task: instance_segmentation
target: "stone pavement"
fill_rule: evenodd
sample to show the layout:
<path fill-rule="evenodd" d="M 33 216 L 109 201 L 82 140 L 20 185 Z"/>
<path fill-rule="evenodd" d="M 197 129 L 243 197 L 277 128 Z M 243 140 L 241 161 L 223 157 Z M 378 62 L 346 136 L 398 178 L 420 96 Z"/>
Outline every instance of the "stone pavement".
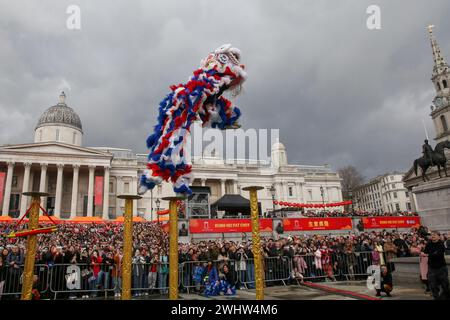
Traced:
<path fill-rule="evenodd" d="M 361 298 L 351 296 L 347 294 L 341 294 L 334 292 L 329 292 L 321 289 L 298 285 L 291 285 L 289 286 L 274 286 L 265 288 L 265 300 L 360 300 Z M 384 300 L 432 300 L 431 294 L 424 294 L 424 289 L 416 286 L 396 286 L 394 282 L 394 289 L 391 297 L 386 297 L 383 293 L 381 299 Z M 366 287 L 365 281 L 342 281 L 338 282 L 317 282 L 320 286 L 324 286 L 340 290 L 349 291 L 357 294 L 364 295 L 375 298 L 375 292 Z M 256 296 L 255 290 L 238 290 L 236 296 L 220 296 L 206 297 L 193 293 L 178 293 L 181 300 L 214 300 L 237 301 L 254 300 Z M 167 300 L 167 295 L 154 294 L 146 296 L 133 297 L 133 300 Z M 114 299 L 118 300 L 119 298 L 110 297 L 107 299 Z M 105 299 L 99 297 L 95 299 Z"/>

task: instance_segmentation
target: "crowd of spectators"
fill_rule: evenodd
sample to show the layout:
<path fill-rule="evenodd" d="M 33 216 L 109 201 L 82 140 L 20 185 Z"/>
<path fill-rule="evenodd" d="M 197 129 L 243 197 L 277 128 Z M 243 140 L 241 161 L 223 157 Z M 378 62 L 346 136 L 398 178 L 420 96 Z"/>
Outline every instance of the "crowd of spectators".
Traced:
<path fill-rule="evenodd" d="M 386 265 L 391 273 L 395 268 L 392 262 L 393 257 L 422 256 L 428 236 L 426 228 L 423 227 L 402 233 L 391 231 L 351 233 L 345 235 L 309 235 L 295 236 L 282 234 L 278 239 L 263 237 L 261 242 L 264 258 L 264 278 L 269 285 L 278 281 L 301 281 L 305 278 L 334 281 L 339 279 L 365 277 L 367 267 L 373 264 Z M 60 224 L 56 233 L 39 235 L 36 259 L 37 265 L 46 266 L 37 276 L 35 290 L 42 295 L 58 292 L 67 297 L 84 297 L 102 295 L 120 296 L 123 225 L 114 223 L 94 224 Z M 240 241 L 229 241 L 221 239 L 179 244 L 180 282 L 180 290 L 190 289 L 209 295 L 222 293 L 233 294 L 241 285 L 251 289 L 254 284 L 254 269 L 252 243 L 244 238 Z M 168 254 L 168 237 L 159 224 L 147 222 L 134 224 L 133 247 L 133 266 L 132 270 L 133 292 L 135 296 L 146 295 L 156 292 L 166 294 L 168 290 L 169 259 Z M 16 297 L 20 287 L 21 266 L 24 262 L 25 238 L 15 238 L 11 239 L 2 237 L 0 241 L 0 291 L 7 294 L 0 297 L 7 298 Z M 72 281 L 66 270 L 69 265 L 79 266 L 81 273 L 81 286 L 78 291 L 71 292 L 67 282 Z M 441 239 L 446 248 L 446 254 L 450 254 L 450 238 L 446 235 L 441 235 Z M 0 224 L 0 234 L 8 234 L 12 224 Z M 422 276 L 425 284 L 427 278 Z M 50 288 L 45 285 L 51 282 Z"/>

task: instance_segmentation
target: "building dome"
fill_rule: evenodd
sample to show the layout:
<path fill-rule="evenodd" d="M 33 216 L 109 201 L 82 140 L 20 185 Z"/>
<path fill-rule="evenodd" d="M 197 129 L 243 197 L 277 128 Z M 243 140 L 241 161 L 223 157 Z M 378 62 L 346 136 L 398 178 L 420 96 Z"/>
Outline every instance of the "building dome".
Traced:
<path fill-rule="evenodd" d="M 65 95 L 63 91 L 60 96 L 60 100 L 58 104 L 47 109 L 41 116 L 37 124 L 36 129 L 45 126 L 65 126 L 72 127 L 78 129 L 82 132 L 82 126 L 80 118 L 76 112 L 71 108 L 66 105 L 65 100 Z"/>
<path fill-rule="evenodd" d="M 83 133 L 82 126 L 80 118 L 73 109 L 67 106 L 65 102 L 65 95 L 63 91 L 59 97 L 59 102 L 58 104 L 47 109 L 40 117 L 35 130 L 35 137 L 34 141 L 37 143 L 46 142 L 56 142 L 70 144 L 78 146 L 81 146 Z"/>
<path fill-rule="evenodd" d="M 286 150 L 285 145 L 278 141 L 272 145 L 272 150 Z"/>

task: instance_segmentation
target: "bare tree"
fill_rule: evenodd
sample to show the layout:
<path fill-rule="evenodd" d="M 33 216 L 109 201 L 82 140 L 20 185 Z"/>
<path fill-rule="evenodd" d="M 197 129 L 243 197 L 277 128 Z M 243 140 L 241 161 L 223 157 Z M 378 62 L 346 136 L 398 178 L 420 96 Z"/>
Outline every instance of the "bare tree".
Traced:
<path fill-rule="evenodd" d="M 360 172 L 353 166 L 347 166 L 339 169 L 337 171 L 340 176 L 342 180 L 342 186 L 343 198 L 346 199 L 350 199 L 350 192 L 352 192 L 359 186 L 364 182 L 364 178 Z"/>

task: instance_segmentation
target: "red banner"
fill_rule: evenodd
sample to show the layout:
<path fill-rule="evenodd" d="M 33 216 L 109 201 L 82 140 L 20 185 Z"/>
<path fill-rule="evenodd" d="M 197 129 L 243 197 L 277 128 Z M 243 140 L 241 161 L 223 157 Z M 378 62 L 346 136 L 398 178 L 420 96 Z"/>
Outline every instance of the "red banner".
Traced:
<path fill-rule="evenodd" d="M 246 232 L 251 232 L 251 219 L 191 219 L 189 223 L 189 227 L 190 233 L 223 233 Z M 270 232 L 273 230 L 272 223 L 272 219 L 260 219 L 260 231 L 265 232 Z"/>
<path fill-rule="evenodd" d="M 352 218 L 287 218 L 283 220 L 283 226 L 285 231 L 301 231 L 324 230 L 352 230 Z"/>
<path fill-rule="evenodd" d="M 365 229 L 375 229 L 398 228 L 411 228 L 416 227 L 416 228 L 420 226 L 420 217 L 416 216 L 409 217 L 401 216 L 394 216 L 392 217 L 368 217 L 362 218 L 363 225 Z"/>
<path fill-rule="evenodd" d="M 5 184 L 5 179 L 6 175 L 5 172 L 0 172 L 0 204 L 2 204 L 3 200 L 3 195 Z"/>
<path fill-rule="evenodd" d="M 95 185 L 94 189 L 95 193 L 94 199 L 95 197 L 94 204 L 97 206 L 101 206 L 103 203 L 103 177 L 101 176 L 96 176 L 95 179 Z"/>

